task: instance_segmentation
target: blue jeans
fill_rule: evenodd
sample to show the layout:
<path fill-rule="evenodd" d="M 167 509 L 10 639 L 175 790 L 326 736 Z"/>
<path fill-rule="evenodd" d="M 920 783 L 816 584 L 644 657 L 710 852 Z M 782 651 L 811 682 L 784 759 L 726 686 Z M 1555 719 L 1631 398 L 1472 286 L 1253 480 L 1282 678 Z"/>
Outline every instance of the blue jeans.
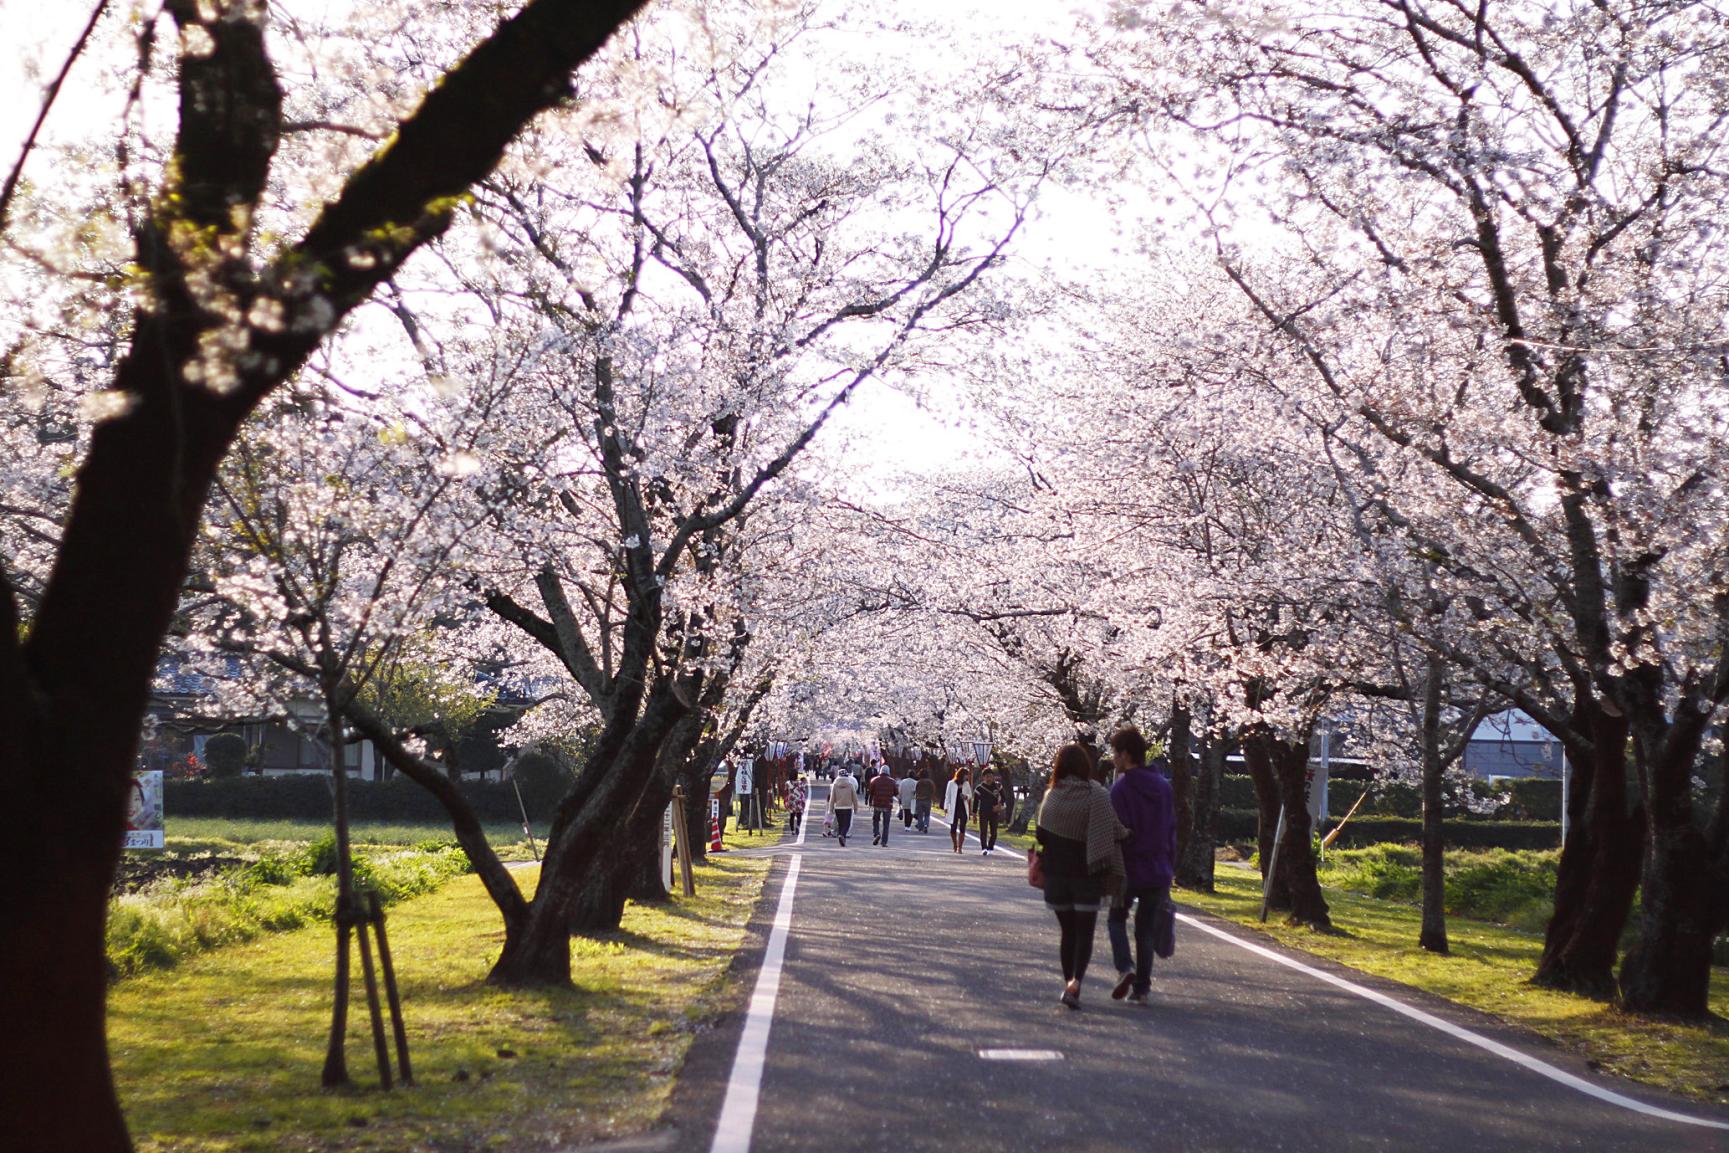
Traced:
<path fill-rule="evenodd" d="M 929 833 L 932 808 L 932 801 L 928 799 L 915 801 L 915 821 L 918 831 L 922 833 Z"/>
<path fill-rule="evenodd" d="M 1133 970 L 1135 975 L 1133 989 L 1137 994 L 1149 991 L 1154 957 L 1154 922 L 1156 914 L 1169 894 L 1169 886 L 1127 887 L 1120 904 L 1113 903 L 1109 913 L 1107 926 L 1112 948 L 1113 963 L 1118 973 Z M 1128 929 L 1129 904 L 1135 904 L 1134 945 L 1132 957 Z"/>
<path fill-rule="evenodd" d="M 886 846 L 893 815 L 892 810 L 887 808 L 873 808 L 872 813 L 873 841 L 877 841 Z"/>

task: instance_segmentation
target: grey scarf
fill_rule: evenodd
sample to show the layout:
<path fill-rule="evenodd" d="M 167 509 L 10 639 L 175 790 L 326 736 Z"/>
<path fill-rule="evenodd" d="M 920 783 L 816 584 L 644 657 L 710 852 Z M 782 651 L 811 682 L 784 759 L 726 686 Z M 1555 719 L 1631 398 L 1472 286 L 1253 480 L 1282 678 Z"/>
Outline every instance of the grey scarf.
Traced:
<path fill-rule="evenodd" d="M 1038 815 L 1038 826 L 1056 835 L 1085 842 L 1089 872 L 1123 873 L 1119 841 L 1128 831 L 1118 821 L 1107 791 L 1099 783 L 1068 778 L 1047 792 Z"/>

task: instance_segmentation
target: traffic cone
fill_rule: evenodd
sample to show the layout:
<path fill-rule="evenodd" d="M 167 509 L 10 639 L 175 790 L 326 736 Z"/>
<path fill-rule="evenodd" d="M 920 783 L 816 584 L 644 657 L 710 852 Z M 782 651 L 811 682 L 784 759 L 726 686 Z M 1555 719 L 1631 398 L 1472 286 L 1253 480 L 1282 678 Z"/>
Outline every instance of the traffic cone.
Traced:
<path fill-rule="evenodd" d="M 722 852 L 727 851 L 722 841 L 722 822 L 720 817 L 712 817 L 711 822 L 711 834 L 708 852 Z"/>

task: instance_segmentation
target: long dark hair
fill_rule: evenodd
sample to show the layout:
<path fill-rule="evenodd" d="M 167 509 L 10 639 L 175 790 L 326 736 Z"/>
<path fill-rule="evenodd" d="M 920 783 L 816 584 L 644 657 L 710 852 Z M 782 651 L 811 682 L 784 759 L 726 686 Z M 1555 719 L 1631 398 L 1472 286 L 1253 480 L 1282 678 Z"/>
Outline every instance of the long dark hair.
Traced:
<path fill-rule="evenodd" d="M 1050 783 L 1052 787 L 1071 777 L 1084 781 L 1092 779 L 1092 757 L 1084 747 L 1076 743 L 1071 743 L 1061 747 L 1055 756 L 1052 767 Z"/>

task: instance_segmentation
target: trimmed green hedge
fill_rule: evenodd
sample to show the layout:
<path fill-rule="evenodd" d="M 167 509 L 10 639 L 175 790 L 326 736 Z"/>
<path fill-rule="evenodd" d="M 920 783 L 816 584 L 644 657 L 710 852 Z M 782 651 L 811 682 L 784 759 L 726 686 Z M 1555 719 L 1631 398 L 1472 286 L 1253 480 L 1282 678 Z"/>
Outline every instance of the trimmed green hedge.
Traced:
<path fill-rule="evenodd" d="M 1450 848 L 1553 849 L 1559 845 L 1559 826 L 1555 822 L 1462 820 L 1448 820 L 1444 826 L 1445 842 Z M 1380 844 L 1419 843 L 1421 838 L 1421 820 L 1396 817 L 1364 817 L 1360 814 L 1349 822 L 1333 844 L 1340 848 L 1360 848 Z M 1216 835 L 1219 842 L 1254 840 L 1258 835 L 1258 819 L 1255 810 L 1223 809 L 1218 814 Z M 1329 819 L 1325 828 L 1330 830 L 1338 821 Z"/>
<path fill-rule="evenodd" d="M 1474 821 L 1560 821 L 1561 781 L 1531 778 L 1506 781 L 1494 786 L 1485 781 L 1472 781 L 1469 788 L 1479 797 L 1498 797 L 1500 802 L 1490 815 L 1479 816 L 1454 803 L 1446 807 L 1447 818 Z M 1400 783 L 1374 784 L 1372 795 L 1359 812 L 1358 818 L 1369 816 L 1420 818 L 1422 801 L 1416 786 Z M 1227 774 L 1220 780 L 1220 809 L 1253 810 L 1257 807 L 1252 778 L 1244 774 Z M 1348 813 L 1369 782 L 1333 778 L 1328 782 L 1328 815 L 1337 818 Z"/>
<path fill-rule="evenodd" d="M 321 775 L 273 777 L 246 776 L 238 779 L 164 782 L 164 810 L 170 824 L 177 815 L 219 818 L 321 820 L 331 817 L 332 803 L 329 780 Z M 353 821 L 442 822 L 449 819 L 442 805 L 428 792 L 404 777 L 382 782 L 350 780 L 348 789 L 350 816 Z M 462 788 L 482 822 L 513 822 L 521 819 L 515 792 L 509 784 L 464 782 Z M 551 817 L 550 803 L 524 789 L 531 815 L 543 820 Z"/>

